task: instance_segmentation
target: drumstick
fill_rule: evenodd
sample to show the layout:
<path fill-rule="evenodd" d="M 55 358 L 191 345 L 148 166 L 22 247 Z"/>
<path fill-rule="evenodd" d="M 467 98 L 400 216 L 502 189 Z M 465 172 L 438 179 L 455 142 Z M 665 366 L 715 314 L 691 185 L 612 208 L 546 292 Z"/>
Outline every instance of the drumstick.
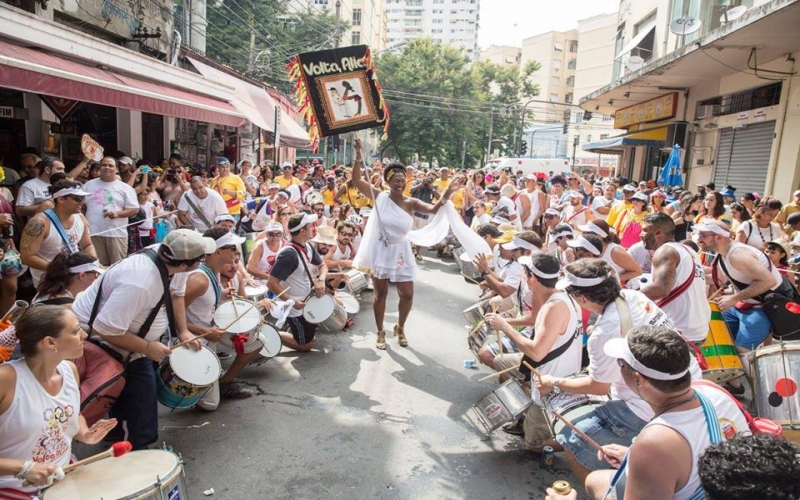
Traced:
<path fill-rule="evenodd" d="M 514 370 L 518 370 L 518 366 L 513 366 L 511 367 L 498 372 L 496 372 L 481 378 L 477 381 L 483 381 L 496 377 L 503 375 Z"/>
<path fill-rule="evenodd" d="M 67 473 L 81 466 L 89 464 L 99 460 L 111 457 L 119 457 L 127 453 L 132 450 L 132 446 L 130 442 L 126 441 L 121 441 L 113 444 L 111 448 L 103 452 L 79 461 L 67 465 L 62 468 L 63 473 Z M 23 482 L 23 486 L 30 486 L 30 482 L 27 481 Z"/>
<path fill-rule="evenodd" d="M 485 324 L 485 320 L 481 320 L 469 331 L 468 336 L 470 336 L 473 334 Z"/>
<path fill-rule="evenodd" d="M 590 437 L 578 428 L 567 419 L 555 410 L 550 410 L 553 414 L 567 426 L 594 448 L 602 453 L 603 451 L 602 447 L 595 441 Z"/>
<path fill-rule="evenodd" d="M 289 285 L 288 287 L 275 296 L 275 300 L 276 299 L 280 297 L 289 291 L 291 288 Z"/>
<path fill-rule="evenodd" d="M 524 359 L 522 362 L 531 372 L 534 375 L 541 381 L 541 373 L 535 368 L 526 361 Z"/>
<path fill-rule="evenodd" d="M 504 357 L 503 346 L 501 340 L 501 333 L 499 329 L 495 329 L 496 336 L 496 340 L 498 344 L 498 348 L 501 361 Z M 495 303 L 490 303 L 492 310 L 492 314 L 497 314 L 497 308 Z"/>
<path fill-rule="evenodd" d="M 721 295 L 724 291 L 724 287 L 721 287 L 710 296 L 708 297 L 708 301 L 712 301 Z"/>
<path fill-rule="evenodd" d="M 181 342 L 170 347 L 171 351 L 188 344 L 191 343 L 196 340 L 201 339 L 212 333 L 211 331 L 204 333 L 196 336 L 192 338 Z"/>
<path fill-rule="evenodd" d="M 237 306 L 237 302 L 236 300 L 237 296 L 236 292 L 232 292 L 232 297 L 231 301 L 233 306 L 235 316 L 239 316 L 239 314 Z"/>

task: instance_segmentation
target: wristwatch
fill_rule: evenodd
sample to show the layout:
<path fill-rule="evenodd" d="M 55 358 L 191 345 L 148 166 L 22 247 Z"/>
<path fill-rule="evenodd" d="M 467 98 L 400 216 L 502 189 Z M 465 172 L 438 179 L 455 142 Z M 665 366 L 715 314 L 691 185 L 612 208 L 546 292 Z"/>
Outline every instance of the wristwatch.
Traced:
<path fill-rule="evenodd" d="M 560 387 L 560 379 L 556 379 L 554 383 L 552 392 L 555 394 L 560 394 L 562 393 L 562 389 Z"/>
<path fill-rule="evenodd" d="M 480 277 L 483 278 L 487 275 L 490 274 L 489 271 L 485 271 L 480 273 Z"/>

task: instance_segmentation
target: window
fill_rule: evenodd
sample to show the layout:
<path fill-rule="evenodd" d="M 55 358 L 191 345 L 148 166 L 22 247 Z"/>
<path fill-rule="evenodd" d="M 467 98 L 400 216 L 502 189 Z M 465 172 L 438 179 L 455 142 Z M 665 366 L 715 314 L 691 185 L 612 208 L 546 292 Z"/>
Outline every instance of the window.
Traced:
<path fill-rule="evenodd" d="M 561 60 L 557 59 L 555 60 L 553 60 L 553 68 L 559 70 L 557 69 L 561 69 L 562 65 L 562 64 Z"/>
<path fill-rule="evenodd" d="M 557 102 L 559 101 L 559 97 L 558 94 L 554 93 L 551 93 L 549 97 L 549 100 L 552 102 Z"/>
<path fill-rule="evenodd" d="M 553 76 L 550 81 L 551 85 L 557 86 L 560 85 L 560 78 L 557 76 Z"/>
<path fill-rule="evenodd" d="M 577 53 L 578 47 L 578 41 L 573 40 L 569 42 L 569 52 L 572 53 Z"/>
<path fill-rule="evenodd" d="M 565 100 L 564 102 L 571 104 L 573 101 L 573 93 L 567 93 L 565 96 Z"/>
<path fill-rule="evenodd" d="M 355 26 L 360 26 L 361 24 L 361 9 L 353 9 L 352 14 L 352 25 Z"/>
<path fill-rule="evenodd" d="M 634 26 L 634 37 L 643 37 L 639 42 L 636 47 L 631 50 L 630 55 L 641 57 L 644 61 L 648 61 L 654 57 L 655 33 L 655 25 L 657 12 L 653 12 L 648 16 Z"/>
<path fill-rule="evenodd" d="M 563 43 L 559 42 L 555 42 L 554 45 L 554 50 L 557 51 L 563 51 L 564 49 Z"/>
<path fill-rule="evenodd" d="M 574 87 L 575 77 L 573 76 L 569 76 L 568 78 L 567 76 L 566 85 L 569 87 Z"/>
<path fill-rule="evenodd" d="M 570 59 L 568 63 L 568 69 L 572 70 L 576 69 L 577 63 L 575 58 L 571 59 Z"/>
<path fill-rule="evenodd" d="M 359 45 L 361 42 L 361 35 L 360 31 L 353 31 L 352 34 L 352 41 L 351 45 Z"/>
<path fill-rule="evenodd" d="M 583 121 L 583 113 L 582 111 L 578 111 L 574 113 L 574 122 L 577 123 L 582 123 Z"/>

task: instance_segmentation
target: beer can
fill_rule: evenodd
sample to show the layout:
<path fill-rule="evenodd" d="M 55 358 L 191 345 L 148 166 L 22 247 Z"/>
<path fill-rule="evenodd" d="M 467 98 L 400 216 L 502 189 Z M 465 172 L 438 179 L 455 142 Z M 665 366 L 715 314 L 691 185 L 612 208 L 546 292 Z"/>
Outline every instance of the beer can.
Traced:
<path fill-rule="evenodd" d="M 463 360 L 463 364 L 464 368 L 473 369 L 477 368 L 477 365 L 475 360 L 471 359 Z"/>
<path fill-rule="evenodd" d="M 554 449 L 550 446 L 545 446 L 542 448 L 541 459 L 541 467 L 548 470 L 553 468 L 555 459 L 554 454 Z"/>
<path fill-rule="evenodd" d="M 565 495 L 569 494 L 572 489 L 570 484 L 564 480 L 556 480 L 551 486 L 555 493 L 561 495 Z"/>

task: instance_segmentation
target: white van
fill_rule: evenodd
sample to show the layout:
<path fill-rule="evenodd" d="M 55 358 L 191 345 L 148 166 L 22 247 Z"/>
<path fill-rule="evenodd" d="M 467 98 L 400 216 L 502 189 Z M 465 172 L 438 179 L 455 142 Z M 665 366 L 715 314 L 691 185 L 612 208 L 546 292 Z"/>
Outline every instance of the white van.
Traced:
<path fill-rule="evenodd" d="M 498 158 L 488 162 L 484 169 L 487 173 L 502 169 L 510 169 L 513 174 L 520 170 L 526 175 L 532 173 L 541 172 L 547 175 L 551 172 L 555 175 L 560 175 L 568 176 L 571 171 L 570 160 L 565 158 Z"/>

